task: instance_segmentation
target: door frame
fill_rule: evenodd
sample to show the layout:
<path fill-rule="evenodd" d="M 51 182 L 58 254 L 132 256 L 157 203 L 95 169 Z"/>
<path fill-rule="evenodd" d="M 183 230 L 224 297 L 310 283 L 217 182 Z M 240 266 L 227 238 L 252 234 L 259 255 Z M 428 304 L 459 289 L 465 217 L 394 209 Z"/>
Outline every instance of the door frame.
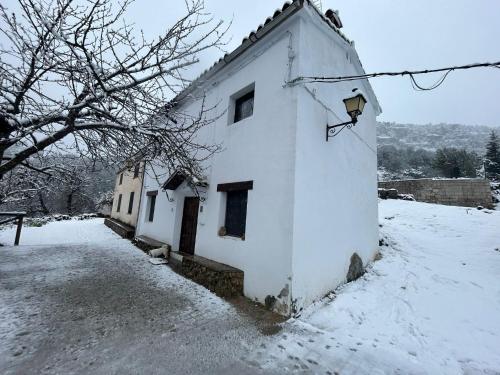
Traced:
<path fill-rule="evenodd" d="M 179 238 L 179 252 L 190 255 L 195 255 L 196 249 L 196 242 L 198 221 L 198 217 L 200 206 L 200 198 L 195 196 L 185 196 L 184 199 L 182 212 L 181 223 Z M 189 200 L 190 202 L 196 201 L 196 211 L 193 210 L 192 218 L 187 217 L 186 214 Z M 188 236 L 189 235 L 192 237 L 188 240 L 186 240 L 184 236 Z M 184 241 L 188 241 L 186 244 Z M 188 247 L 186 250 L 186 245 Z"/>

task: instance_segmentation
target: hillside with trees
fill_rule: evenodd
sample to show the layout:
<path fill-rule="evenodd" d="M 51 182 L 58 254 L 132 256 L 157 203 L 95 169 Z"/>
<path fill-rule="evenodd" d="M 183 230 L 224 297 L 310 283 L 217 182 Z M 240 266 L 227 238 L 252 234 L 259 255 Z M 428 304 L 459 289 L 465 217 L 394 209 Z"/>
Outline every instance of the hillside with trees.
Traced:
<path fill-rule="evenodd" d="M 379 147 L 384 146 L 394 146 L 400 149 L 410 148 L 431 151 L 435 151 L 440 148 L 463 148 L 469 151 L 474 151 L 479 154 L 484 154 L 486 145 L 493 127 L 455 124 L 429 124 L 425 125 L 407 124 L 401 124 L 390 122 L 379 122 L 377 130 L 377 138 Z"/>
<path fill-rule="evenodd" d="M 498 152 L 498 137 L 491 139 L 493 132 L 495 128 L 484 126 L 473 126 L 453 124 L 419 125 L 382 122 L 378 124 L 378 163 L 380 180 L 403 179 L 438 177 L 458 178 L 463 177 L 484 177 L 489 165 L 491 170 L 497 168 Z M 486 157 L 488 144 L 489 153 L 490 157 Z M 488 176 L 493 179 L 491 172 Z"/>

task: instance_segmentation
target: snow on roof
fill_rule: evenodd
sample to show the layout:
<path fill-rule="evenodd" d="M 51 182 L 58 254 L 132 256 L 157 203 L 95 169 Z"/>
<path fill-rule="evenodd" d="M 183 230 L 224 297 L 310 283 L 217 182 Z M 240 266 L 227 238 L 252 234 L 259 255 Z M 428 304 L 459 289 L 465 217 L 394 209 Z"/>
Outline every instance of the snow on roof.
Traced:
<path fill-rule="evenodd" d="M 318 14 L 325 23 L 334 31 L 347 43 L 353 47 L 354 42 L 350 41 L 339 29 L 343 27 L 337 11 L 329 9 L 323 14 L 314 4 L 311 0 L 294 0 L 285 2 L 281 8 L 276 9 L 272 16 L 268 17 L 263 24 L 259 25 L 256 30 L 251 31 L 248 36 L 243 39 L 241 44 L 231 53 L 227 53 L 217 61 L 210 67 L 201 73 L 197 78 L 192 81 L 190 85 L 177 95 L 173 102 L 177 102 L 183 98 L 194 88 L 196 84 L 221 70 L 225 66 L 235 59 L 254 44 L 262 37 L 291 16 L 303 8 L 305 4 L 309 4 Z"/>
<path fill-rule="evenodd" d="M 208 182 L 206 178 L 201 179 L 195 176 L 189 176 L 189 173 L 184 172 L 180 169 L 173 172 L 161 187 L 165 190 L 176 190 L 183 182 L 187 180 L 191 184 L 198 187 L 208 187 Z"/>

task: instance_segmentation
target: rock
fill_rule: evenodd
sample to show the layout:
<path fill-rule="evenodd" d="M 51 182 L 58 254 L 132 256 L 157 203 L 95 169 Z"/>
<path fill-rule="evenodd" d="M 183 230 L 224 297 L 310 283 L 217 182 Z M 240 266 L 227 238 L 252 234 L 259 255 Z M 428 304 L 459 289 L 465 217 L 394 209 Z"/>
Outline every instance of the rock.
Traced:
<path fill-rule="evenodd" d="M 286 284 L 285 288 L 283 288 L 278 296 L 278 298 L 281 298 L 288 297 L 289 293 L 289 286 L 290 285 Z"/>
<path fill-rule="evenodd" d="M 394 189 L 389 189 L 388 192 L 388 198 L 391 199 L 398 199 L 398 190 Z"/>
<path fill-rule="evenodd" d="M 364 269 L 362 260 L 357 253 L 354 253 L 351 257 L 349 269 L 347 275 L 347 282 L 351 282 L 356 280 L 361 277 L 364 273 Z"/>
<path fill-rule="evenodd" d="M 398 191 L 395 189 L 387 189 L 379 188 L 378 191 L 379 198 L 384 199 L 398 199 Z"/>
<path fill-rule="evenodd" d="M 275 297 L 270 295 L 268 295 L 267 297 L 266 295 L 265 302 L 264 300 L 266 308 L 269 308 L 267 309 L 272 310 L 273 309 L 276 302 L 277 301 Z"/>
<path fill-rule="evenodd" d="M 398 199 L 408 201 L 416 201 L 416 200 L 412 194 L 398 194 Z"/>
<path fill-rule="evenodd" d="M 380 199 L 382 199 L 386 200 L 387 198 L 387 190 L 385 189 L 379 188 L 378 191 L 378 195 Z"/>

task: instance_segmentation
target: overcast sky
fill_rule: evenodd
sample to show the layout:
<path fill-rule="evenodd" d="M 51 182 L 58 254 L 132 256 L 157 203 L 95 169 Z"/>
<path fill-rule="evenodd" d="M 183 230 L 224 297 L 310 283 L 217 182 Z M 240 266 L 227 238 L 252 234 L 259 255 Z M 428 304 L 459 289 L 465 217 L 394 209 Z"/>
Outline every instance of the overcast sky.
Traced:
<path fill-rule="evenodd" d="M 393 71 L 442 67 L 478 62 L 500 61 L 500 0 L 423 0 L 413 1 L 391 0 L 323 0 L 323 10 L 330 8 L 339 10 L 344 26 L 343 32 L 355 43 L 366 72 Z M 371 81 L 384 111 L 380 120 L 413 123 L 436 123 L 440 122 L 500 126 L 500 69 L 491 68 L 452 73 L 443 86 L 432 92 L 417 92 L 413 90 L 408 78 L 380 78 Z M 284 0 L 205 0 L 207 9 L 215 18 L 233 22 L 230 31 L 232 39 L 227 49 L 232 51 L 250 31 L 254 29 L 283 4 Z M 184 0 L 137 0 L 128 16 L 149 35 L 159 34 L 182 14 L 184 7 Z M 206 56 L 199 67 L 200 71 L 212 64 L 222 54 L 215 51 L 210 56 Z M 419 82 L 430 85 L 437 80 L 439 76 L 419 77 Z M 5 4 L 14 6 L 17 0 L 1 0 Z"/>
<path fill-rule="evenodd" d="M 390 0 L 323 0 L 323 10 L 330 8 L 339 10 L 344 26 L 343 32 L 356 43 L 356 47 L 367 72 L 430 68 L 489 61 L 500 61 L 500 0 L 424 0 L 412 1 Z M 371 81 L 384 111 L 380 120 L 416 123 L 437 123 L 441 122 L 500 126 L 500 69 L 489 69 L 452 73 L 443 86 L 433 92 L 417 92 L 413 90 L 408 78 L 381 78 Z M 217 19 L 234 20 L 230 32 L 233 38 L 227 49 L 233 50 L 249 32 L 254 29 L 283 4 L 283 0 L 205 0 L 208 9 Z M 159 30 L 179 14 L 177 8 L 182 6 L 183 0 L 140 0 L 134 7 L 135 22 L 149 31 Z M 418 80 L 431 85 L 440 76 L 429 76 Z M 205 66 L 214 62 L 204 61 Z"/>

